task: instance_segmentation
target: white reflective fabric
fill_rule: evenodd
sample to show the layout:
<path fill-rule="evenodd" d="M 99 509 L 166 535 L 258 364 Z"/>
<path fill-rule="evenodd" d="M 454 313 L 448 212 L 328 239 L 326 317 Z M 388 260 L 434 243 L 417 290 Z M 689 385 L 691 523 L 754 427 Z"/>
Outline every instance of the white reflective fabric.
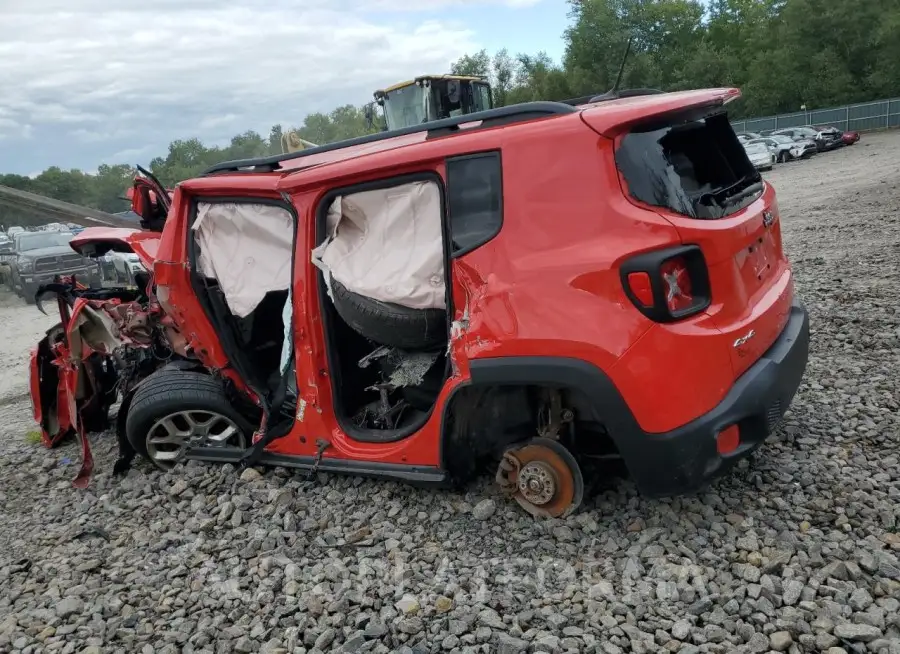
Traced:
<path fill-rule="evenodd" d="M 200 248 L 198 267 L 204 276 L 216 279 L 233 314 L 243 318 L 252 312 L 268 292 L 288 289 L 290 284 L 294 228 L 292 215 L 284 208 L 266 204 L 240 203 L 199 203 L 197 218 L 193 225 Z"/>
<path fill-rule="evenodd" d="M 444 258 L 439 189 L 434 182 L 413 182 L 389 188 L 362 192 L 337 198 L 329 209 L 327 220 L 328 239 L 312 252 L 312 262 L 323 271 L 328 282 L 334 277 L 350 291 L 366 297 L 415 309 L 445 308 Z"/>

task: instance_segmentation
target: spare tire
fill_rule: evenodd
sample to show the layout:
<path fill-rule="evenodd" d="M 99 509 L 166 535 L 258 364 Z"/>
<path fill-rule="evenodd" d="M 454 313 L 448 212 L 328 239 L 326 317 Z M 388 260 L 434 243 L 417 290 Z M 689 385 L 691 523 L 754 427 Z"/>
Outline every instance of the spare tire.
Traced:
<path fill-rule="evenodd" d="M 441 345 L 447 341 L 447 312 L 443 309 L 413 309 L 368 298 L 350 291 L 333 277 L 331 283 L 331 290 L 336 311 L 345 322 L 359 334 L 379 344 L 407 350 L 419 350 Z"/>

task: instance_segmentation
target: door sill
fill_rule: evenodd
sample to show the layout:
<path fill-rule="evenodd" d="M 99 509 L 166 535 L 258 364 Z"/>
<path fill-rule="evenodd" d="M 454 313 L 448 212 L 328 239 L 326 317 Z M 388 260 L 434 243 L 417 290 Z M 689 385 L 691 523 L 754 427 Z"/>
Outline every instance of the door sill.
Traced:
<path fill-rule="evenodd" d="M 445 470 L 432 466 L 423 466 L 328 458 L 323 457 L 317 467 L 317 471 L 335 474 L 353 475 L 395 480 L 415 485 L 430 486 L 446 486 L 450 480 Z M 192 448 L 186 455 L 186 459 L 224 463 L 239 463 L 245 451 L 238 448 Z M 258 458 L 258 464 L 265 466 L 277 466 L 310 471 L 315 466 L 315 457 L 290 455 L 265 452 Z"/>

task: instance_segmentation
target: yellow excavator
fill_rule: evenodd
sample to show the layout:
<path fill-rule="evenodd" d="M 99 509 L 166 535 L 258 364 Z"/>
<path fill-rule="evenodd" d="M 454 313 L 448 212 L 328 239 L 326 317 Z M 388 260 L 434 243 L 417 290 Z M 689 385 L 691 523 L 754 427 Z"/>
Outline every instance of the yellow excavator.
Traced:
<path fill-rule="evenodd" d="M 384 131 L 393 131 L 433 121 L 487 110 L 493 108 L 493 99 L 490 84 L 482 77 L 449 75 L 425 75 L 375 91 L 374 96 L 375 100 L 364 107 L 366 122 L 371 130 L 377 122 Z M 288 154 L 307 149 L 316 145 L 301 138 L 296 131 L 288 131 L 282 137 L 282 152 Z M 381 117 L 377 115 L 376 107 L 380 108 Z"/>
<path fill-rule="evenodd" d="M 481 77 L 452 75 L 427 75 L 393 85 L 374 93 L 375 103 L 383 112 L 385 130 L 392 131 L 424 123 L 486 110 L 493 108 L 493 102 L 490 84 Z M 367 119 L 374 121 L 374 108 L 370 103 L 367 110 Z"/>

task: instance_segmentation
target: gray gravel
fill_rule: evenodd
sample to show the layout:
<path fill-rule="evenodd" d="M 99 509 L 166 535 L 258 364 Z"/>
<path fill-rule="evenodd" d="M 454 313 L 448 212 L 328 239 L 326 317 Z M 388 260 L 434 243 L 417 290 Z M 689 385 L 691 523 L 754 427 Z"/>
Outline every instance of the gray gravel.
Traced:
<path fill-rule="evenodd" d="M 799 291 L 812 313 L 813 352 L 806 380 L 779 434 L 735 473 L 698 496 L 658 501 L 641 498 L 628 481 L 612 481 L 566 521 L 536 521 L 497 496 L 487 479 L 464 494 L 422 491 L 391 483 L 322 476 L 313 484 L 279 469 L 238 477 L 232 468 L 192 464 L 165 475 L 139 464 L 124 481 L 109 478 L 115 447 L 112 437 L 94 439 L 98 473 L 86 492 L 70 487 L 78 461 L 73 445 L 49 452 L 29 440 L 30 416 L 22 367 L 26 350 L 49 322 L 8 296 L 0 307 L 0 357 L 4 382 L 0 395 L 0 652 L 440 652 L 761 652 L 900 652 L 900 457 L 898 421 L 900 337 L 897 291 L 900 250 L 900 134 L 864 135 L 861 145 L 780 167 L 768 175 L 778 188 L 786 243 L 795 266 Z"/>

